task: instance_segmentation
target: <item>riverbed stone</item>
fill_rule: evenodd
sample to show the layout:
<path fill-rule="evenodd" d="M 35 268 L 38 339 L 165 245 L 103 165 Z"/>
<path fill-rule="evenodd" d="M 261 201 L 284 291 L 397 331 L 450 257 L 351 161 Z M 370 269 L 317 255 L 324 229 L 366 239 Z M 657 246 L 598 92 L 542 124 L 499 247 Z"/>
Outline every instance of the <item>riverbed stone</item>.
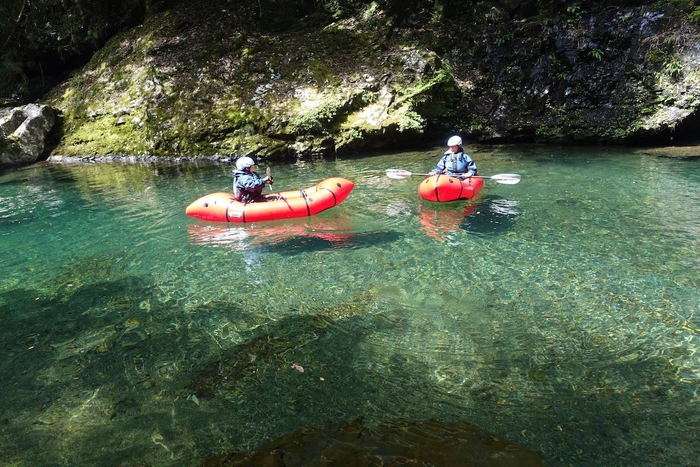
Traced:
<path fill-rule="evenodd" d="M 422 466 L 445 467 L 463 466 L 498 467 L 538 467 L 543 465 L 537 454 L 466 421 L 447 423 L 431 420 L 416 421 L 410 420 L 398 420 L 381 424 L 374 428 L 363 427 L 361 418 L 351 423 L 336 429 L 303 428 L 250 452 L 231 454 L 210 459 L 203 464 L 207 467 L 231 467 L 244 466 L 289 467 L 312 465 L 324 465 L 340 467 L 375 466 Z"/>

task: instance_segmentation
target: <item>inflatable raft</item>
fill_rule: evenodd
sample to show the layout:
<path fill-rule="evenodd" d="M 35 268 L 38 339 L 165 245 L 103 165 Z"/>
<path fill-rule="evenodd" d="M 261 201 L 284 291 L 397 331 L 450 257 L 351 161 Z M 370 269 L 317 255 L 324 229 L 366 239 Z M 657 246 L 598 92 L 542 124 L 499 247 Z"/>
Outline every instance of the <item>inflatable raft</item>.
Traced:
<path fill-rule="evenodd" d="M 424 199 L 437 202 L 447 202 L 462 199 L 471 199 L 481 190 L 484 184 L 484 179 L 477 177 L 462 178 L 445 175 L 433 175 L 426 178 L 419 186 L 419 195 Z"/>
<path fill-rule="evenodd" d="M 264 194 L 257 202 L 245 204 L 235 200 L 233 193 L 223 192 L 213 193 L 202 197 L 193 202 L 185 209 L 188 216 L 208 221 L 246 223 L 311 216 L 338 205 L 344 201 L 354 187 L 351 181 L 341 178 L 329 178 L 311 187 L 301 190 Z"/>

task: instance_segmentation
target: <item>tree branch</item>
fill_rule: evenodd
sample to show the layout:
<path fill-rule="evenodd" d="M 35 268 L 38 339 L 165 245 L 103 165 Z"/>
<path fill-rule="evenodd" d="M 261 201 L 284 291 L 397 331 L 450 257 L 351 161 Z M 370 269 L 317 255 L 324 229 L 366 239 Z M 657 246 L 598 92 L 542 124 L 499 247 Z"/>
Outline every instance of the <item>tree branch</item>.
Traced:
<path fill-rule="evenodd" d="M 4 49 L 7 45 L 12 37 L 15 28 L 16 28 L 20 21 L 22 17 L 25 6 L 28 4 L 28 0 L 22 0 L 22 3 L 20 11 L 15 21 L 14 22 L 14 28 L 9 32 L 7 37 L 3 44 L 0 47 L 0 51 Z"/>

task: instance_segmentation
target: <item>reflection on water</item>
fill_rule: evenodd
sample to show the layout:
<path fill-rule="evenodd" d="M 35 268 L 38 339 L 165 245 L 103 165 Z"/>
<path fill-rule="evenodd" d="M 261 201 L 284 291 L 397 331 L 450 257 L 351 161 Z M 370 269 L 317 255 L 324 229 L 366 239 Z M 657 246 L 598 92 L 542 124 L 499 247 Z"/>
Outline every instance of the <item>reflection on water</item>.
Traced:
<path fill-rule="evenodd" d="M 364 418 L 367 426 L 399 419 L 467 420 L 538 453 L 546 465 L 696 465 L 699 452 L 695 434 L 700 428 L 700 318 L 696 312 L 700 297 L 700 165 L 696 162 L 636 155 L 626 150 L 485 147 L 468 149 L 485 174 L 520 173 L 524 178 L 517 186 L 488 182 L 476 200 L 431 204 L 418 198 L 419 177 L 390 181 L 384 171 L 393 166 L 421 174 L 431 168 L 440 150 L 272 166 L 279 190 L 308 186 L 335 175 L 355 181 L 355 188 L 344 204 L 309 218 L 246 225 L 197 222 L 185 216 L 184 207 L 202 194 L 231 189 L 230 166 L 38 166 L 0 175 L 0 293 L 1 407 L 0 456 L 8 465 L 197 465 L 214 454 L 252 449 L 299 428 Z"/>
<path fill-rule="evenodd" d="M 474 201 L 470 201 L 465 208 L 461 206 L 466 202 L 454 202 L 444 206 L 437 205 L 433 203 L 422 203 L 420 204 L 418 217 L 421 225 L 421 230 L 427 235 L 437 240 L 442 241 L 449 240 L 452 235 L 459 229 L 465 217 L 473 213 L 476 208 Z"/>
<path fill-rule="evenodd" d="M 421 203 L 419 210 L 419 220 L 423 231 L 429 236 L 440 241 L 449 240 L 459 229 L 478 236 L 500 235 L 509 231 L 514 227 L 519 213 L 517 200 L 510 200 L 493 197 L 477 197 L 463 206 L 464 202 L 458 202 L 448 203 L 444 206 L 437 206 L 433 203 Z"/>
<path fill-rule="evenodd" d="M 223 246 L 232 248 L 237 251 L 272 246 L 296 238 L 318 238 L 333 243 L 341 244 L 353 235 L 352 230 L 336 229 L 329 225 L 316 224 L 313 228 L 310 223 L 303 223 L 286 222 L 282 223 L 268 223 L 264 225 L 257 224 L 251 225 L 219 224 L 188 224 L 188 231 L 192 244 L 197 245 Z"/>
<path fill-rule="evenodd" d="M 194 223 L 187 226 L 192 245 L 206 245 L 220 247 L 228 247 L 240 252 L 257 250 L 285 255 L 301 254 L 316 251 L 327 251 L 340 248 L 359 248 L 393 242 L 401 235 L 396 231 L 380 231 L 364 232 L 353 227 L 351 219 L 342 215 L 323 218 L 316 217 L 297 219 L 288 219 L 283 222 L 268 222 L 242 225 L 234 224 Z"/>

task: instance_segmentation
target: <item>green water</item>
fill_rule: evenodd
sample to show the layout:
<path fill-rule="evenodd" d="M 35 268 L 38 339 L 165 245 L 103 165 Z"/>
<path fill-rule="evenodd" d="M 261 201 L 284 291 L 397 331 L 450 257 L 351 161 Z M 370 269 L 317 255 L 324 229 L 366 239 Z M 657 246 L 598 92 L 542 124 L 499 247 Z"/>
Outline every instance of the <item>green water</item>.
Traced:
<path fill-rule="evenodd" d="M 166 466 L 196 465 L 212 455 L 251 449 L 299 428 L 353 420 L 362 415 L 367 426 L 398 418 L 470 421 L 538 453 L 546 466 L 698 465 L 700 418 L 700 239 L 700 164 L 627 149 L 579 149 L 506 147 L 471 150 L 482 174 L 520 173 L 519 185 L 487 184 L 478 199 L 438 205 L 418 199 L 419 177 L 392 181 L 383 174 L 390 167 L 424 173 L 433 167 L 441 150 L 272 166 L 277 191 L 305 187 L 334 175 L 355 181 L 355 189 L 344 204 L 312 218 L 246 225 L 208 223 L 185 217 L 184 206 L 205 193 L 230 189 L 230 168 L 209 166 L 40 165 L 0 175 L 0 326 L 1 373 L 0 461 L 13 466 L 135 465 Z"/>

